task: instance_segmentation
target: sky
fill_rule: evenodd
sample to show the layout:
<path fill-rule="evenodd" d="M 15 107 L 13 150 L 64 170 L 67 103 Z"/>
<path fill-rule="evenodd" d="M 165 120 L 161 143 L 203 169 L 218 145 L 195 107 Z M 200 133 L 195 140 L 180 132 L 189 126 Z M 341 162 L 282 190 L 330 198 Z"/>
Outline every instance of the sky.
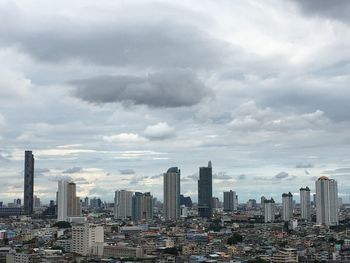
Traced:
<path fill-rule="evenodd" d="M 46 202 L 55 198 L 58 180 L 67 179 L 76 182 L 79 196 L 99 197 L 112 202 L 115 190 L 150 191 L 157 199 L 163 200 L 162 175 L 169 167 L 178 166 L 181 170 L 181 192 L 196 201 L 198 170 L 211 160 L 213 168 L 213 195 L 222 198 L 224 190 L 236 190 L 240 203 L 254 197 L 259 200 L 262 195 L 280 200 L 283 192 L 292 192 L 296 201 L 300 187 L 309 186 L 313 193 L 316 179 L 322 175 L 338 180 L 339 196 L 349 203 L 350 187 L 350 112 L 350 0 L 225 0 L 157 1 L 139 0 L 102 1 L 76 0 L 48 1 L 44 0 L 10 1 L 0 0 L 0 180 L 0 199 L 7 202 L 23 197 L 24 150 L 32 150 L 35 157 L 35 194 Z"/>

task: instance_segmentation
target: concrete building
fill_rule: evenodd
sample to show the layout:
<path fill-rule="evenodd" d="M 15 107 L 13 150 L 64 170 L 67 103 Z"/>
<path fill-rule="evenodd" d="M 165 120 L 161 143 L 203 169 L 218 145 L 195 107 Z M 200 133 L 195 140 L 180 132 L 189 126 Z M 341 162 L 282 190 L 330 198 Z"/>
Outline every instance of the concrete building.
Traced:
<path fill-rule="evenodd" d="M 213 214 L 212 207 L 212 165 L 210 160 L 207 167 L 200 167 L 199 170 L 198 191 L 198 212 L 200 217 L 207 218 L 211 218 Z"/>
<path fill-rule="evenodd" d="M 316 182 L 316 220 L 317 224 L 330 225 L 339 225 L 338 210 L 339 210 L 338 203 L 338 190 L 336 181 L 325 176 L 321 176 Z"/>
<path fill-rule="evenodd" d="M 264 201 L 264 219 L 265 223 L 274 222 L 275 220 L 275 201 L 271 198 L 269 201 L 268 199 Z"/>
<path fill-rule="evenodd" d="M 134 196 L 132 198 L 132 220 L 136 221 L 145 220 L 149 220 L 153 218 L 153 197 L 149 192 L 145 193 L 135 192 Z"/>
<path fill-rule="evenodd" d="M 288 193 L 283 193 L 282 196 L 282 220 L 285 221 L 289 221 L 293 216 L 293 196 L 290 192 Z"/>
<path fill-rule="evenodd" d="M 104 250 L 103 257 L 108 259 L 109 258 L 117 258 L 115 259 L 122 258 L 133 258 L 131 259 L 143 258 L 144 254 L 144 251 L 142 247 L 136 247 L 122 246 L 120 245 L 116 246 L 106 245 L 108 246 L 104 246 Z"/>
<path fill-rule="evenodd" d="M 114 212 L 114 218 L 119 219 L 124 219 L 131 218 L 132 216 L 132 201 L 133 193 L 132 191 L 122 190 L 117 190 L 115 193 Z"/>
<path fill-rule="evenodd" d="M 179 167 L 171 167 L 173 168 L 169 168 L 167 172 L 163 174 L 163 183 L 164 205 L 164 217 L 169 220 L 174 220 L 179 219 L 180 215 L 180 169 L 177 168 Z"/>
<path fill-rule="evenodd" d="M 300 188 L 300 202 L 301 218 L 308 221 L 311 221 L 311 206 L 310 191 L 309 187 L 304 187 L 306 188 Z"/>
<path fill-rule="evenodd" d="M 33 203 L 34 185 L 34 156 L 31 151 L 25 151 L 24 175 L 24 201 L 23 206 L 24 204 L 24 213 L 27 215 L 32 215 L 33 213 L 34 201 Z"/>
<path fill-rule="evenodd" d="M 236 192 L 231 190 L 227 192 L 224 192 L 223 194 L 224 202 L 223 209 L 224 207 L 224 211 L 230 212 L 232 211 L 236 211 L 237 209 L 237 204 L 236 199 L 237 201 Z"/>
<path fill-rule="evenodd" d="M 85 256 L 93 254 L 93 248 L 99 244 L 103 244 L 104 240 L 104 230 L 103 226 L 86 223 L 82 224 L 77 224 L 72 226 L 72 252 Z M 98 252 L 96 253 L 102 254 L 102 252 Z"/>
<path fill-rule="evenodd" d="M 292 248 L 284 248 L 271 256 L 270 262 L 273 263 L 297 263 L 298 261 L 298 257 L 297 250 Z"/>
<path fill-rule="evenodd" d="M 69 216 L 70 217 L 79 217 L 81 214 L 81 209 L 80 198 L 76 196 L 76 187 L 75 183 L 66 181 L 67 180 L 61 180 L 58 182 L 57 205 L 57 220 L 60 221 L 68 221 Z"/>

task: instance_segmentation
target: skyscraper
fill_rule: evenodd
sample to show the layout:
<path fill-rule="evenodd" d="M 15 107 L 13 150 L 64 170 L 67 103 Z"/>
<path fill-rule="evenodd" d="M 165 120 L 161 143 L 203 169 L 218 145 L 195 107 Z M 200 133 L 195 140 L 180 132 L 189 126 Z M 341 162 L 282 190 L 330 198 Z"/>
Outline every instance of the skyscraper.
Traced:
<path fill-rule="evenodd" d="M 338 194 L 337 183 L 336 181 L 325 176 L 321 176 L 316 182 L 316 218 L 317 224 L 332 225 L 339 225 L 338 212 Z"/>
<path fill-rule="evenodd" d="M 145 220 L 149 220 L 153 218 L 153 197 L 149 192 L 145 193 L 135 192 L 134 196 L 132 198 L 132 218 L 134 221 Z"/>
<path fill-rule="evenodd" d="M 272 222 L 276 221 L 275 220 L 275 201 L 271 198 L 270 200 L 266 199 L 265 201 L 264 199 L 264 219 L 265 223 Z"/>
<path fill-rule="evenodd" d="M 132 197 L 133 193 L 132 191 L 122 190 L 117 190 L 115 193 L 114 212 L 114 217 L 117 219 L 124 219 L 131 218 L 132 214 Z"/>
<path fill-rule="evenodd" d="M 306 188 L 300 188 L 300 202 L 301 214 L 301 218 L 308 221 L 311 221 L 311 204 L 310 195 L 310 191 L 309 187 L 304 187 Z"/>
<path fill-rule="evenodd" d="M 208 163 L 208 167 L 200 167 L 199 170 L 198 191 L 198 212 L 200 217 L 209 218 L 213 217 L 212 216 L 212 165 L 210 160 Z"/>
<path fill-rule="evenodd" d="M 75 217 L 80 216 L 81 212 L 80 198 L 76 196 L 76 187 L 75 183 L 64 180 L 60 180 L 58 183 L 57 204 L 57 220 L 60 221 L 67 221 L 69 216 L 70 217 Z"/>
<path fill-rule="evenodd" d="M 163 178 L 163 183 L 164 205 L 164 217 L 169 220 L 175 220 L 179 218 L 180 216 L 180 169 L 177 168 L 179 167 L 173 167 L 168 169 L 166 173 L 164 173 Z"/>
<path fill-rule="evenodd" d="M 282 196 L 282 220 L 285 221 L 289 221 L 293 216 L 293 196 L 290 192 L 288 193 L 283 193 Z"/>
<path fill-rule="evenodd" d="M 28 215 L 34 214 L 33 213 L 33 203 L 34 183 L 34 155 L 33 157 L 32 151 L 25 151 L 25 155 L 24 174 L 24 213 Z"/>
<path fill-rule="evenodd" d="M 224 203 L 224 211 L 231 212 L 235 210 L 236 198 L 236 192 L 231 190 L 227 192 L 225 192 L 223 193 Z"/>

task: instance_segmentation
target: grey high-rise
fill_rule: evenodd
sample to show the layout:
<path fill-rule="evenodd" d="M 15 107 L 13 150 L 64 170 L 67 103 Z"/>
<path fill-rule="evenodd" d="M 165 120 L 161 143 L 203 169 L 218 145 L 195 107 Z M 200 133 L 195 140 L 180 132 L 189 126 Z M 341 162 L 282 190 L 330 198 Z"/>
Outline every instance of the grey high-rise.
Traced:
<path fill-rule="evenodd" d="M 310 191 L 309 187 L 304 187 L 306 188 L 300 188 L 300 204 L 301 214 L 301 218 L 308 221 L 311 221 L 311 208 L 310 195 Z"/>
<path fill-rule="evenodd" d="M 208 163 L 208 167 L 200 167 L 199 170 L 198 191 L 198 212 L 200 217 L 207 218 L 211 218 L 212 216 L 212 165 L 210 160 Z"/>
<path fill-rule="evenodd" d="M 32 151 L 25 151 L 25 155 L 24 174 L 24 214 L 29 215 L 33 214 L 33 202 L 34 182 L 34 155 L 33 157 Z"/>
<path fill-rule="evenodd" d="M 164 205 L 164 215 L 165 219 L 170 220 L 174 220 L 179 219 L 180 215 L 180 169 L 177 168 L 179 167 L 171 167 L 173 168 L 169 168 L 167 172 L 163 174 L 163 183 Z"/>
<path fill-rule="evenodd" d="M 224 201 L 224 211 L 231 212 L 237 210 L 236 203 L 236 192 L 231 190 L 229 192 L 225 192 L 223 193 Z"/>
<path fill-rule="evenodd" d="M 282 196 L 282 217 L 283 221 L 289 221 L 293 216 L 293 196 L 290 191 L 289 193 L 283 193 Z"/>

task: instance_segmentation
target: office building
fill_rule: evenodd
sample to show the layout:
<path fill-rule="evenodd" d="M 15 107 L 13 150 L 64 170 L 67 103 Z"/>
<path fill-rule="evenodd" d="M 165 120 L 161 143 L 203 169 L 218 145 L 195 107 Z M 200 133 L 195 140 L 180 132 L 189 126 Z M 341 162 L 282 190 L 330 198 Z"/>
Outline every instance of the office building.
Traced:
<path fill-rule="evenodd" d="M 300 203 L 301 217 L 302 219 L 307 221 L 311 221 L 311 204 L 310 195 L 310 191 L 309 187 L 304 187 L 306 188 L 300 188 Z"/>
<path fill-rule="evenodd" d="M 168 169 L 166 173 L 164 173 L 163 178 L 163 185 L 164 205 L 163 210 L 165 219 L 170 220 L 174 220 L 179 219 L 180 215 L 180 169 L 177 168 L 179 167 L 173 167 Z"/>
<path fill-rule="evenodd" d="M 24 213 L 27 215 L 31 215 L 33 214 L 33 210 L 34 204 L 33 205 L 34 185 L 34 156 L 31 151 L 25 151 L 25 155 L 24 174 L 24 204 L 23 202 L 24 208 Z"/>
<path fill-rule="evenodd" d="M 227 192 L 225 192 L 223 193 L 224 203 L 224 211 L 231 212 L 237 210 L 236 201 L 237 197 L 236 196 L 236 192 L 231 190 Z"/>
<path fill-rule="evenodd" d="M 57 220 L 60 221 L 67 221 L 69 217 L 77 217 L 81 215 L 81 209 L 80 198 L 76 196 L 76 185 L 75 183 L 64 180 L 60 180 L 58 183 L 57 204 Z"/>
<path fill-rule="evenodd" d="M 338 194 L 337 183 L 336 181 L 325 176 L 321 176 L 316 182 L 316 218 L 317 224 L 330 225 L 330 226 L 339 224 L 338 213 Z"/>
<path fill-rule="evenodd" d="M 114 212 L 114 217 L 117 219 L 127 219 L 132 217 L 132 199 L 133 193 L 132 191 L 122 190 L 117 190 L 115 193 Z"/>
<path fill-rule="evenodd" d="M 153 218 L 153 197 L 149 192 L 145 193 L 135 192 L 134 196 L 132 198 L 132 219 L 135 221 L 145 220 L 149 220 Z"/>
<path fill-rule="evenodd" d="M 293 216 L 293 196 L 290 192 L 288 193 L 283 193 L 282 196 L 282 220 L 285 221 L 289 221 Z"/>
<path fill-rule="evenodd" d="M 275 220 L 275 201 L 271 198 L 270 200 L 266 199 L 264 202 L 264 219 L 265 223 L 274 222 Z"/>
<path fill-rule="evenodd" d="M 212 165 L 210 160 L 207 167 L 200 167 L 199 170 L 198 191 L 198 213 L 200 217 L 207 218 L 211 218 L 213 213 L 212 208 Z"/>

